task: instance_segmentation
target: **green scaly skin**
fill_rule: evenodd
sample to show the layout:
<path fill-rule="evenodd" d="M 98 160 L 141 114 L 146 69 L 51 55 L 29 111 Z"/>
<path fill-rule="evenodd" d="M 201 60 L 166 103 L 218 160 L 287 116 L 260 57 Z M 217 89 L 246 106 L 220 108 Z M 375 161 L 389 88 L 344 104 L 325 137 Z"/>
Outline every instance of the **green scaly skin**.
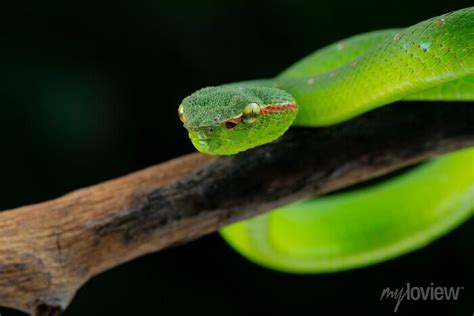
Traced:
<path fill-rule="evenodd" d="M 430 19 L 405 29 L 383 30 L 355 36 L 321 49 L 292 66 L 275 78 L 237 83 L 202 89 L 184 99 L 178 111 L 193 143 L 200 152 L 216 155 L 234 154 L 277 139 L 292 125 L 316 127 L 340 123 L 375 108 L 400 100 L 429 100 L 474 101 L 474 8 L 467 8 Z M 297 273 L 331 272 L 365 266 L 395 257 L 423 246 L 454 228 L 472 216 L 474 208 L 474 149 L 466 149 L 432 161 L 391 179 L 365 188 L 293 204 L 258 217 L 229 226 L 221 230 L 222 236 L 240 253 L 256 263 L 278 270 Z"/>

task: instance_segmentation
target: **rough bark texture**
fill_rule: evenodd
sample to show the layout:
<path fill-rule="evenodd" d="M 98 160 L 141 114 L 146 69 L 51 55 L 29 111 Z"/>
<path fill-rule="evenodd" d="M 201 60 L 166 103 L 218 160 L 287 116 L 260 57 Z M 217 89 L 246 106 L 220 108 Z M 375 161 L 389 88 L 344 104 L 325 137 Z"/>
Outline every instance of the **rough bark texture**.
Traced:
<path fill-rule="evenodd" d="M 36 315 L 58 315 L 65 309 L 80 286 L 93 276 L 117 265 L 142 255 L 185 242 L 215 231 L 224 225 L 253 216 L 299 199 L 319 195 L 369 179 L 443 153 L 474 145 L 474 108 L 467 104 L 439 104 L 405 103 L 378 110 L 341 125 L 319 129 L 292 129 L 277 142 L 234 156 L 216 158 L 195 153 L 110 181 L 73 192 L 54 200 L 6 211 L 0 213 L 0 305 L 16 308 Z"/>

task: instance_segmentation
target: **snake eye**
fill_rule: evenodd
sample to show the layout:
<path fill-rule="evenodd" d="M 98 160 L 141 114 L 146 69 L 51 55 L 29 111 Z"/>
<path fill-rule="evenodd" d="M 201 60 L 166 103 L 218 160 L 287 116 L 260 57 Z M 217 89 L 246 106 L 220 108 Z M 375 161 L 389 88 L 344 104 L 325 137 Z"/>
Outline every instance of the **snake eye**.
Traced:
<path fill-rule="evenodd" d="M 251 123 L 255 121 L 258 117 L 260 114 L 260 106 L 256 103 L 249 103 L 244 109 L 242 115 L 242 119 L 244 123 Z"/>
<path fill-rule="evenodd" d="M 186 119 L 185 121 L 184 110 L 183 104 L 181 104 L 178 108 L 178 115 L 180 120 L 184 123 L 185 123 Z"/>

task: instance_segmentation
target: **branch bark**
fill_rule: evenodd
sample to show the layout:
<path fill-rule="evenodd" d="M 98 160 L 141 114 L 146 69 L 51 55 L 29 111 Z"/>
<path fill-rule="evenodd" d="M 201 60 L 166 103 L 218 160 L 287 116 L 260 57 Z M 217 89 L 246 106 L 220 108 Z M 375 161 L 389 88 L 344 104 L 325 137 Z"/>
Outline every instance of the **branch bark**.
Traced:
<path fill-rule="evenodd" d="M 235 156 L 223 157 L 211 157 L 196 153 L 184 156 L 114 180 L 72 192 L 55 200 L 0 212 L 0 305 L 11 307 L 36 315 L 58 315 L 67 307 L 79 287 L 95 275 L 139 256 L 194 239 L 218 230 L 222 226 L 247 218 L 300 199 L 324 194 L 392 171 L 450 151 L 474 145 L 474 108 L 469 104 L 404 103 L 377 110 L 343 124 L 321 129 L 292 129 L 278 141 Z"/>

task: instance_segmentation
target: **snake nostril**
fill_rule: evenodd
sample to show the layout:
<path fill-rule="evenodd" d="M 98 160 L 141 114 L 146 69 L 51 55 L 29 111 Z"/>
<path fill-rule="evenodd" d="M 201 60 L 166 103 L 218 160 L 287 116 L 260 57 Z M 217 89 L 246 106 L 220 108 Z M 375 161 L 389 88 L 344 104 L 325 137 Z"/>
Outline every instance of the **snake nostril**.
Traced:
<path fill-rule="evenodd" d="M 235 128 L 234 127 L 238 124 L 236 123 L 231 121 L 227 121 L 226 123 L 225 121 L 225 127 L 229 129 Z"/>

